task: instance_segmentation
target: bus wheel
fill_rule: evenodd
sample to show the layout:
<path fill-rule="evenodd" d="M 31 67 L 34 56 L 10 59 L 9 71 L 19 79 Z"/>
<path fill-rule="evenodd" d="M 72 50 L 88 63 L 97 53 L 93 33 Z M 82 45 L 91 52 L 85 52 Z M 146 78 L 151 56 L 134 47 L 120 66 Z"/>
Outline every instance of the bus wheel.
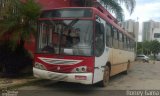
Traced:
<path fill-rule="evenodd" d="M 127 75 L 129 71 L 130 66 L 130 62 L 128 62 L 127 67 L 127 68 L 123 73 Z"/>
<path fill-rule="evenodd" d="M 108 85 L 110 76 L 110 70 L 108 66 L 106 66 L 104 72 L 103 76 L 103 80 L 99 82 L 99 86 L 102 87 L 106 87 Z"/>

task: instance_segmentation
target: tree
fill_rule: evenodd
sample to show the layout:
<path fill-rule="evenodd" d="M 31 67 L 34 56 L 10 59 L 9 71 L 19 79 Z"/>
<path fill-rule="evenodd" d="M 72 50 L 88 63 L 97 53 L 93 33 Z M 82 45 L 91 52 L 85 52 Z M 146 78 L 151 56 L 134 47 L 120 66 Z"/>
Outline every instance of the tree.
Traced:
<path fill-rule="evenodd" d="M 151 51 L 154 55 L 154 59 L 156 57 L 156 53 L 157 55 L 160 51 L 160 42 L 156 41 L 158 40 L 154 40 L 152 41 L 151 42 L 150 47 Z"/>
<path fill-rule="evenodd" d="M 30 36 L 35 34 L 36 30 L 36 21 L 40 14 L 41 8 L 42 7 L 33 0 L 25 0 L 25 3 L 24 0 L 11 0 L 5 4 L 6 8 L 3 9 L 3 19 L 1 19 L 0 24 L 0 38 L 9 37 L 4 40 L 4 43 L 0 44 L 0 64 L 2 64 L 2 71 L 8 73 L 16 73 L 16 71 L 23 70 L 22 68 L 24 68 L 29 65 L 30 66 L 32 66 L 32 58 L 30 58 L 27 51 L 24 47 L 25 41 L 30 39 Z"/>
<path fill-rule="evenodd" d="M 123 21 L 124 20 L 124 16 L 122 6 L 120 5 L 124 5 L 126 8 L 130 13 L 131 15 L 134 10 L 136 3 L 136 1 L 134 0 L 99 0 L 102 5 L 103 5 L 111 12 L 115 13 L 116 17 L 119 21 Z M 90 7 L 94 5 L 94 1 L 93 3 L 94 0 L 72 0 L 72 2 L 76 2 L 77 3 L 81 6 L 85 6 Z"/>
<path fill-rule="evenodd" d="M 24 47 L 24 44 L 25 40 L 29 39 L 32 33 L 33 35 L 36 29 L 35 23 L 40 13 L 41 8 L 39 4 L 38 4 L 33 0 L 26 0 L 26 2 L 21 2 L 21 0 L 10 0 L 6 6 L 8 7 L 4 9 L 5 18 L 0 22 L 0 36 L 4 37 L 4 35 L 9 34 L 10 36 L 10 41 L 14 41 L 13 42 L 15 46 L 19 40 L 20 42 L 20 46 L 23 47 Z"/>
<path fill-rule="evenodd" d="M 136 1 L 134 0 L 100 0 L 100 2 L 102 2 L 108 10 L 109 10 L 114 13 L 115 13 L 116 17 L 119 21 L 123 21 L 124 19 L 123 9 L 122 9 L 121 5 L 125 5 L 126 9 L 130 12 L 131 15 L 134 10 L 136 3 Z"/>
<path fill-rule="evenodd" d="M 144 42 L 137 42 L 137 54 L 143 54 L 143 45 L 142 47 L 143 43 Z"/>
<path fill-rule="evenodd" d="M 142 47 L 143 45 L 143 53 L 147 55 L 151 54 L 151 41 L 144 41 Z"/>

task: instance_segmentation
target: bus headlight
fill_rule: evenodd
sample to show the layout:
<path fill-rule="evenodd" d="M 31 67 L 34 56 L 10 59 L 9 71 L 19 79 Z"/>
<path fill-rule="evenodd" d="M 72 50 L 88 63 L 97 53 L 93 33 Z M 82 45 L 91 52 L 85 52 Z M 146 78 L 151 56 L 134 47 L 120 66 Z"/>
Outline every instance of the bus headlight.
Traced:
<path fill-rule="evenodd" d="M 87 72 L 87 66 L 80 66 L 75 68 L 71 71 L 74 72 L 78 72 L 76 73 L 81 72 L 79 73 Z"/>
<path fill-rule="evenodd" d="M 42 70 L 46 70 L 46 67 L 44 65 L 37 62 L 35 62 L 35 66 L 34 67 Z"/>

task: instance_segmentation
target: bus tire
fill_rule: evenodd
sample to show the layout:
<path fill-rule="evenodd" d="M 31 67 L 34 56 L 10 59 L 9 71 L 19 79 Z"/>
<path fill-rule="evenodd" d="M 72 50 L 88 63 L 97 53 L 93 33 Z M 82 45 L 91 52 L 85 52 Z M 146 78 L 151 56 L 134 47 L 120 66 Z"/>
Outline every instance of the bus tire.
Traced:
<path fill-rule="evenodd" d="M 108 85 L 110 77 L 110 70 L 109 66 L 106 66 L 104 72 L 103 76 L 103 80 L 99 82 L 99 86 L 102 87 L 106 87 Z"/>
<path fill-rule="evenodd" d="M 127 69 L 123 72 L 126 76 L 129 72 L 130 64 L 130 62 L 128 62 L 127 67 Z"/>

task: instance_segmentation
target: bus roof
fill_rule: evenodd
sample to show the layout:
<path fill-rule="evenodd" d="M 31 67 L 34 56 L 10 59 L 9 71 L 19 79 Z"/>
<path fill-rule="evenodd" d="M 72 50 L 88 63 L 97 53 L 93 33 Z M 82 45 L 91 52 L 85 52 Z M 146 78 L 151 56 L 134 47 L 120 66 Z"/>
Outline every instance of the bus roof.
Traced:
<path fill-rule="evenodd" d="M 86 9 L 91 9 L 95 7 L 58 7 L 60 8 L 56 8 L 46 9 L 41 10 L 44 11 L 49 11 L 59 9 L 71 9 L 75 8 L 79 9 L 77 8 Z"/>
<path fill-rule="evenodd" d="M 92 8 L 95 15 L 96 14 L 100 16 L 100 17 L 104 19 L 110 24 L 116 28 L 121 32 L 128 36 L 130 38 L 134 40 L 133 35 L 132 37 L 129 33 L 125 32 L 127 31 L 125 30 L 119 25 L 117 21 L 116 22 L 114 18 L 110 18 L 110 12 L 109 14 L 105 14 L 100 11 L 96 8 Z"/>

